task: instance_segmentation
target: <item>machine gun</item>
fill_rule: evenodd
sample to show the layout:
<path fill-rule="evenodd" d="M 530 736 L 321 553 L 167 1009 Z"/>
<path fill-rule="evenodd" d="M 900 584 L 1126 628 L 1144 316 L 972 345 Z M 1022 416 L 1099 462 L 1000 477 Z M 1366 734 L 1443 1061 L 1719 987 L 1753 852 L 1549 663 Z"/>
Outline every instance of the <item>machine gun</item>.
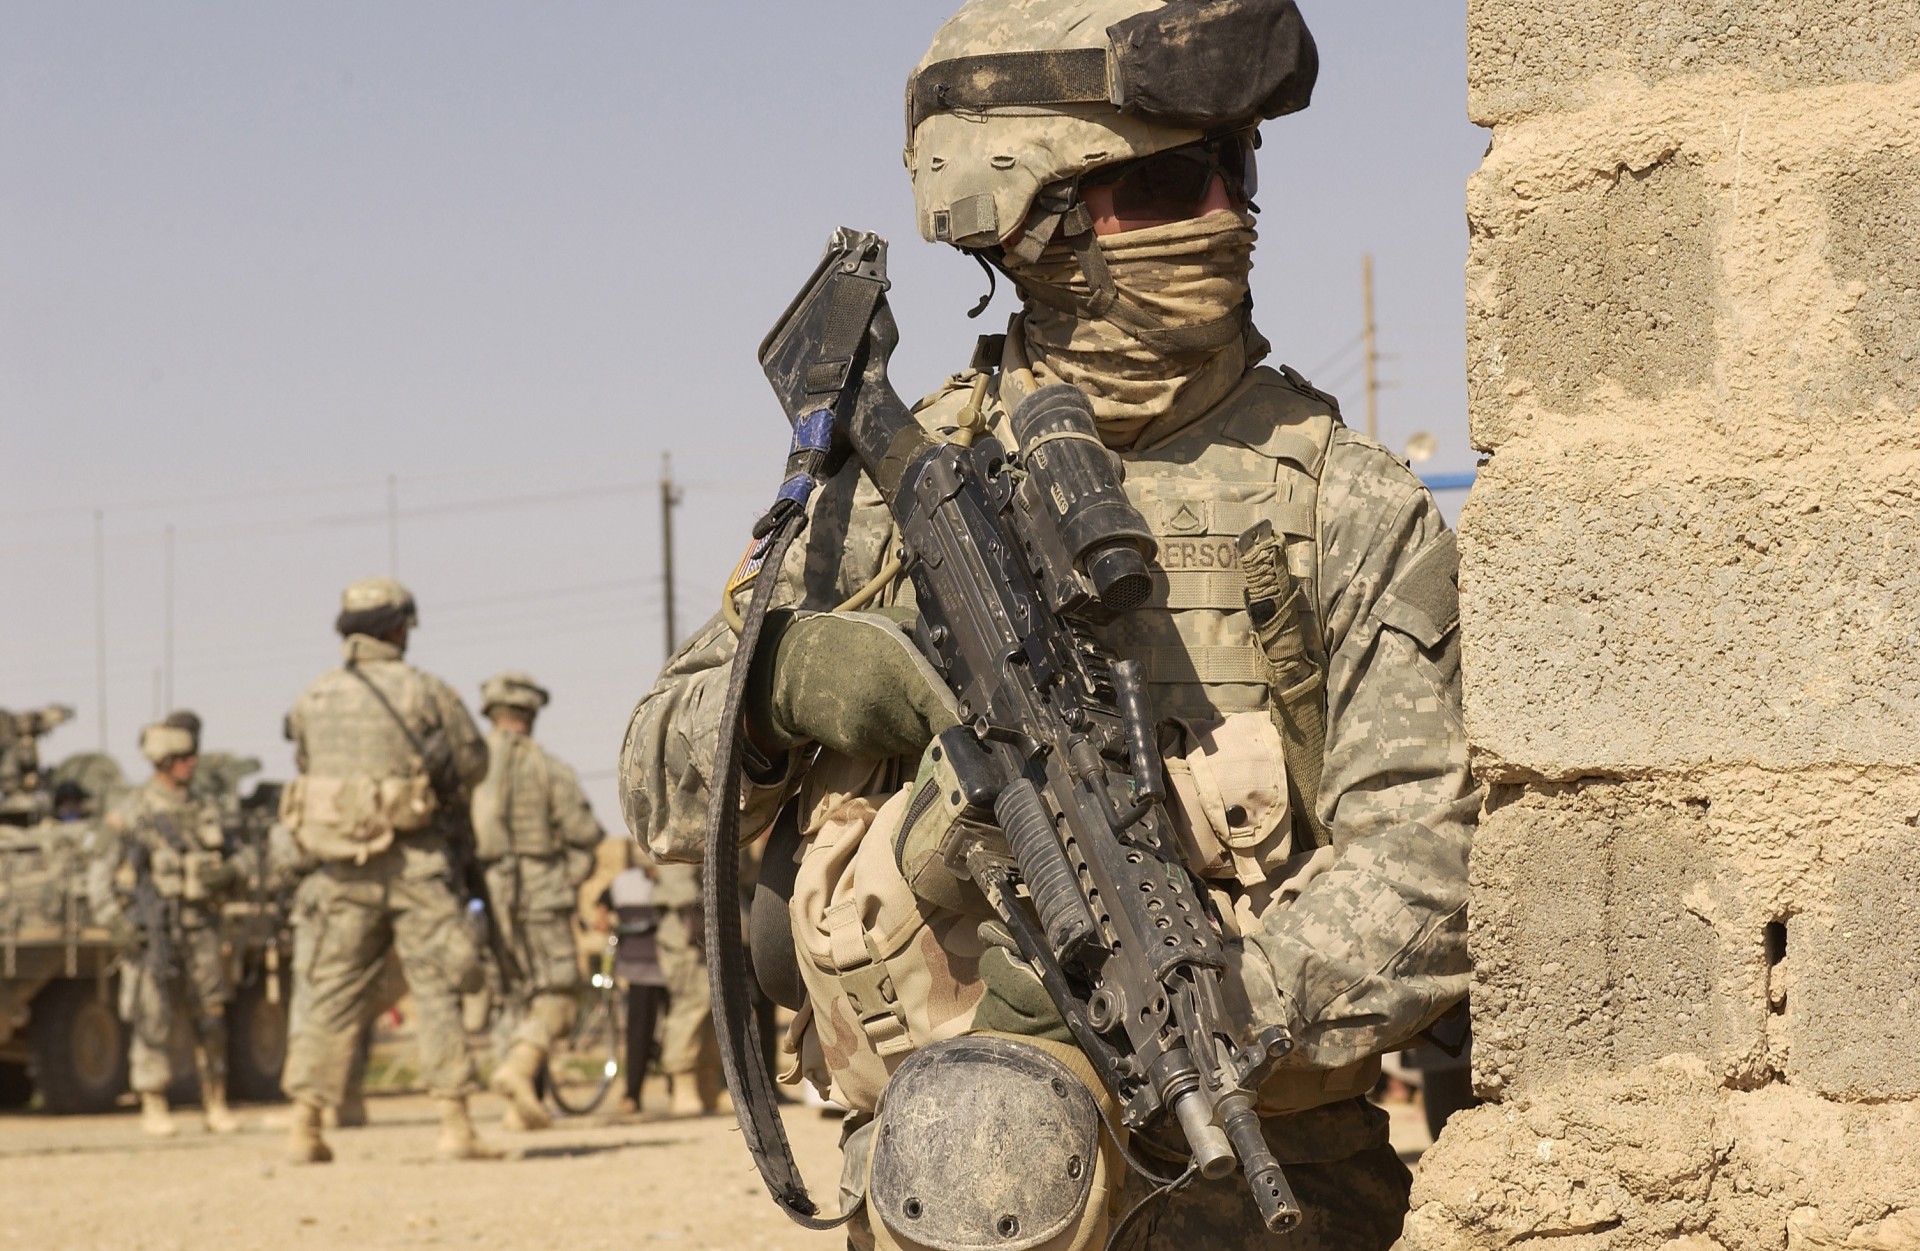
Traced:
<path fill-rule="evenodd" d="M 901 533 L 920 611 L 914 638 L 957 697 L 960 724 L 941 735 L 929 754 L 960 794 L 962 810 L 939 851 L 951 872 L 982 890 L 1135 1131 L 1172 1121 L 1184 1136 L 1195 1172 L 1213 1179 L 1241 1170 L 1267 1228 L 1283 1232 L 1299 1222 L 1299 1206 L 1262 1132 L 1253 1094 L 1292 1043 L 1284 1027 L 1268 1026 L 1244 1046 L 1226 1012 L 1222 931 L 1205 891 L 1185 866 L 1163 804 L 1164 774 L 1139 663 L 1118 660 L 1098 642 L 1095 628 L 1144 604 L 1151 592 L 1152 534 L 1123 491 L 1121 465 L 1098 439 L 1088 398 L 1071 386 L 1046 386 L 1025 397 L 1009 416 L 1018 449 L 984 436 L 967 445 L 940 442 L 918 426 L 885 375 L 897 334 L 886 300 L 886 243 L 873 234 L 837 230 L 815 274 L 762 346 L 760 359 L 796 430 L 785 485 L 759 530 L 762 562 L 777 568 L 814 485 L 851 454 L 879 489 Z"/>

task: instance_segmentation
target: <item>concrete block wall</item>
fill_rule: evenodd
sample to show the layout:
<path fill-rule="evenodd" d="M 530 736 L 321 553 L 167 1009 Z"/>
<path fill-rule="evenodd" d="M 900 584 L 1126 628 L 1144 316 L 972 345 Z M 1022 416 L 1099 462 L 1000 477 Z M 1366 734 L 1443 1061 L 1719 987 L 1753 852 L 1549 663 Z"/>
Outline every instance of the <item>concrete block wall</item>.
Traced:
<path fill-rule="evenodd" d="M 1490 154 L 1469 187 L 1469 364 L 1473 438 L 1490 457 L 1461 516 L 1464 669 L 1476 767 L 1493 788 L 1474 858 L 1476 1084 L 1496 1103 L 1457 1119 L 1422 1164 L 1405 1242 L 1410 1249 L 1490 1247 L 1555 1236 L 1561 1248 L 1920 1247 L 1920 268 L 1920 0 L 1470 0 L 1470 112 L 1494 131 Z"/>

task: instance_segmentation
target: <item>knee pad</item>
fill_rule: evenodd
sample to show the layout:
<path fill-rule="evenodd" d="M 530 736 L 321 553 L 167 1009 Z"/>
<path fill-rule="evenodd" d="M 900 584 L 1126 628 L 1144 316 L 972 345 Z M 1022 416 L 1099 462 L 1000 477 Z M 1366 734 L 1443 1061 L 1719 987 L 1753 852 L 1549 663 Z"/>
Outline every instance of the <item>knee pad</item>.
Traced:
<path fill-rule="evenodd" d="M 1099 1106 L 1081 1076 L 1037 1045 L 997 1036 L 971 1036 L 934 1043 L 911 1055 L 891 1077 L 876 1113 L 867 1198 L 879 1245 L 934 1251 L 1070 1251 L 1098 1245 L 1106 1224 L 1107 1171 Z"/>

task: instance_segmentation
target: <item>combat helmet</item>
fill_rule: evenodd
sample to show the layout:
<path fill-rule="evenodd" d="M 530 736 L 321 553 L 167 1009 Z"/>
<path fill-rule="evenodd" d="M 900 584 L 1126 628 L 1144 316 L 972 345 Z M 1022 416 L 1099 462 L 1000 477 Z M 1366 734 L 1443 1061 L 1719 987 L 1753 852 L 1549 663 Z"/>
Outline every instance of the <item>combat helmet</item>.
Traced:
<path fill-rule="evenodd" d="M 418 625 L 418 615 L 413 595 L 402 583 L 390 577 L 369 577 L 352 582 L 342 592 L 340 613 L 336 619 L 336 629 L 341 635 L 362 634 L 381 637 L 402 626 L 411 627 Z"/>
<path fill-rule="evenodd" d="M 1076 181 L 1087 172 L 1216 138 L 1242 135 L 1250 145 L 1258 122 L 1307 108 L 1318 69 L 1317 49 L 1293 0 L 972 0 L 943 26 L 907 84 L 905 162 L 911 174 L 919 228 L 924 238 L 989 255 L 1001 244 L 1028 261 L 1056 237 L 1073 245 L 1087 267 L 1092 223 L 1076 195 Z"/>
<path fill-rule="evenodd" d="M 149 762 L 157 767 L 174 758 L 197 754 L 197 744 L 192 732 L 181 726 L 162 721 L 144 727 L 139 737 L 139 750 Z"/>
<path fill-rule="evenodd" d="M 503 707 L 536 715 L 550 700 L 550 693 L 526 673 L 519 671 L 507 671 L 488 678 L 481 686 L 482 708 L 483 716 L 496 707 Z"/>

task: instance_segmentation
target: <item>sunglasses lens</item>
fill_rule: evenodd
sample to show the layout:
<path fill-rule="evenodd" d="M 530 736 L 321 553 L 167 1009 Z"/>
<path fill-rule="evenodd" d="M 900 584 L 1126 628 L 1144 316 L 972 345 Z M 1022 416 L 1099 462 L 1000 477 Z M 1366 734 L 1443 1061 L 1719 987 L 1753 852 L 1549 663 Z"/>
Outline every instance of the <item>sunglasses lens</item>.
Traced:
<path fill-rule="evenodd" d="M 1192 215 L 1206 195 L 1214 172 L 1213 165 L 1203 154 L 1183 149 L 1168 152 L 1137 162 L 1113 183 L 1113 206 L 1116 217 L 1129 220 L 1179 220 Z"/>

